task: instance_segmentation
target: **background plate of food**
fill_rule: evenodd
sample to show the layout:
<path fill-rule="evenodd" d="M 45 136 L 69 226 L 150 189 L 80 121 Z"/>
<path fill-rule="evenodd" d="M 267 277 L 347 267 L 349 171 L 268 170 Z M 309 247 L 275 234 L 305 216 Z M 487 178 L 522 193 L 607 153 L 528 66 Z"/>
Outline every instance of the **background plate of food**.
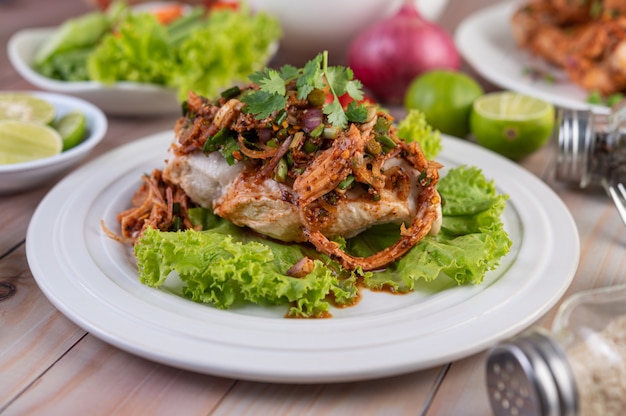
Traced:
<path fill-rule="evenodd" d="M 128 352 L 172 366 L 214 375 L 260 381 L 310 383 L 360 380 L 395 375 L 438 365 L 476 353 L 526 328 L 557 302 L 569 285 L 577 267 L 580 247 L 576 227 L 565 205 L 543 182 L 509 160 L 463 140 L 443 136 L 443 150 L 437 160 L 448 169 L 463 165 L 479 166 L 487 178 L 494 179 L 499 192 L 509 195 L 502 221 L 514 245 L 496 269 L 488 272 L 481 284 L 458 285 L 451 279 L 438 279 L 430 284 L 418 284 L 413 292 L 402 295 L 364 290 L 358 304 L 349 308 L 336 308 L 329 319 L 285 319 L 286 307 L 249 305 L 223 310 L 181 297 L 173 287 L 152 288 L 139 282 L 136 261 L 130 248 L 112 239 L 102 230 L 101 220 L 112 227 L 116 222 L 117 214 L 126 209 L 144 174 L 162 166 L 174 133 L 166 131 L 125 145 L 102 156 L 64 179 L 42 201 L 29 225 L 26 248 L 29 265 L 39 287 L 55 306 L 78 325 L 103 340 Z"/>
<path fill-rule="evenodd" d="M 608 99 L 616 96 L 608 89 L 600 91 L 600 85 L 582 77 L 579 71 L 557 64 L 558 60 L 565 66 L 565 61 L 574 62 L 574 53 L 567 44 L 573 41 L 564 37 L 569 31 L 559 26 L 541 27 L 533 22 L 549 22 L 551 18 L 541 19 L 537 16 L 524 16 L 528 13 L 524 7 L 527 2 L 509 1 L 491 6 L 472 15 L 462 22 L 455 33 L 455 41 L 460 52 L 464 58 L 479 74 L 500 87 L 535 96 L 562 107 L 577 109 L 591 109 L 596 112 L 609 113 Z M 535 12 L 549 16 L 554 10 L 542 10 Z M 538 45 L 543 44 L 549 45 L 543 50 Z M 601 63 L 593 64 L 600 67 Z M 582 1 L 580 5 L 588 4 Z"/>
<path fill-rule="evenodd" d="M 8 43 L 8 56 L 16 71 L 31 84 L 45 90 L 73 95 L 91 102 L 110 115 L 155 115 L 180 112 L 180 106 L 190 88 L 210 96 L 218 94 L 220 89 L 235 82 L 246 82 L 248 74 L 265 66 L 277 49 L 281 28 L 275 19 L 261 13 L 252 15 L 249 10 L 237 6 L 219 7 L 209 13 L 202 7 L 193 8 L 177 3 L 160 2 L 142 4 L 132 9 L 124 3 L 114 3 L 105 11 L 98 10 L 63 22 L 60 26 L 51 28 L 27 28 L 14 33 Z"/>

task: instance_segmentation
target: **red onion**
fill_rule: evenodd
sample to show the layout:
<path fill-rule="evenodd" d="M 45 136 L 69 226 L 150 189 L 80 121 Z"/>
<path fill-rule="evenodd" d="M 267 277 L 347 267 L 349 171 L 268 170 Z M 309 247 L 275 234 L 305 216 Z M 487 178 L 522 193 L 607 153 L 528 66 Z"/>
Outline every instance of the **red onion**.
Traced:
<path fill-rule="evenodd" d="M 271 139 L 273 134 L 273 130 L 270 128 L 259 128 L 261 129 L 257 129 L 257 134 L 260 142 L 264 144 L 265 144 Z"/>
<path fill-rule="evenodd" d="M 393 103 L 402 102 L 409 84 L 420 74 L 433 69 L 446 69 L 459 70 L 461 62 L 460 57 L 452 38 L 444 29 L 422 17 L 415 7 L 412 1 L 406 1 L 395 15 L 379 22 L 356 37 L 351 44 L 348 53 L 348 63 L 357 78 L 382 101 Z"/>
<path fill-rule="evenodd" d="M 317 108 L 311 108 L 313 109 L 308 109 L 304 111 L 303 118 L 303 130 L 308 133 L 309 133 L 319 126 L 323 121 L 323 113 L 321 109 Z"/>

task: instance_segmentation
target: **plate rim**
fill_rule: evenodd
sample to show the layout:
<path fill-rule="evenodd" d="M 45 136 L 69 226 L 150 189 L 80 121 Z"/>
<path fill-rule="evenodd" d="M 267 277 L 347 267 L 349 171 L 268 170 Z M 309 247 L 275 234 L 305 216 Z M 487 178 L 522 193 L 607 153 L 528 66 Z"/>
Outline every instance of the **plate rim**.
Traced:
<path fill-rule="evenodd" d="M 540 293 L 541 304 L 529 311 L 513 310 L 516 319 L 512 322 L 504 316 L 497 316 L 497 328 L 471 327 L 473 340 L 466 347 L 445 346 L 446 354 L 417 361 L 407 348 L 416 346 L 412 340 L 392 345 L 365 345 L 347 356 L 345 351 L 335 351 L 338 347 L 334 345 L 323 351 L 330 363 L 322 365 L 318 362 L 320 352 L 301 344 L 301 339 L 290 339 L 294 347 L 281 357 L 287 367 L 276 367 L 277 353 L 285 352 L 271 348 L 273 340 L 268 341 L 270 348 L 246 347 L 246 341 L 238 345 L 213 343 L 187 333 L 183 336 L 168 328 L 169 333 L 144 328 L 154 339 L 166 344 L 151 348 L 139 333 L 120 333 L 105 321 L 129 315 L 123 309 L 133 308 L 125 300 L 133 301 L 132 294 L 122 291 L 124 301 L 99 299 L 96 293 L 90 292 L 98 285 L 113 286 L 110 277 L 95 275 L 95 283 L 80 281 L 81 268 L 86 264 L 93 268 L 93 259 L 64 262 L 64 246 L 51 256 L 59 263 L 51 266 L 48 259 L 41 258 L 38 250 L 55 242 L 55 233 L 66 232 L 57 228 L 48 234 L 53 241 L 42 239 L 41 232 L 49 225 L 50 212 L 62 211 L 67 215 L 75 201 L 65 195 L 66 190 L 73 188 L 77 181 L 81 181 L 102 164 L 108 164 L 126 154 L 143 155 L 136 150 L 146 147 L 154 148 L 154 143 L 165 143 L 172 134 L 170 130 L 151 135 L 109 151 L 67 176 L 46 195 L 37 208 L 27 229 L 26 248 L 27 260 L 34 278 L 44 294 L 63 314 L 82 328 L 108 343 L 133 354 L 175 367 L 220 376 L 266 382 L 311 383 L 356 381 L 395 375 L 425 369 L 481 351 L 496 342 L 520 331 L 538 319 L 559 300 L 571 283 L 578 265 L 580 246 L 577 228 L 566 206 L 548 186 L 531 173 L 503 157 L 460 139 L 444 136 L 444 155 L 447 147 L 461 148 L 464 158 L 467 150 L 486 156 L 493 165 L 510 167 L 513 174 L 539 187 L 539 192 L 556 212 L 555 222 L 567 228 L 559 230 L 559 236 L 572 251 L 558 278 L 547 276 L 550 293 Z M 360 330 L 363 325 L 386 323 L 387 316 L 376 319 L 321 320 L 309 321 L 295 320 L 274 321 L 266 324 L 279 331 L 288 322 L 288 328 L 295 331 L 297 336 L 308 341 L 318 333 L 357 323 L 354 333 L 362 337 L 373 335 L 370 329 Z M 189 357 L 179 351 L 167 351 L 173 347 L 180 348 L 181 344 L 194 351 L 210 348 L 220 359 Z M 206 313 L 220 322 L 244 322 L 243 326 L 251 325 L 246 318 L 231 317 L 221 311 Z M 71 298 L 74 294 L 58 290 L 60 285 L 92 298 L 87 306 Z M 382 352 L 390 355 L 386 360 L 364 363 L 362 358 Z M 133 327 L 139 324 L 146 326 L 147 318 L 132 317 L 126 325 Z M 473 325 L 502 305 L 495 305 L 472 320 Z M 90 187 L 95 194 L 101 193 L 103 184 L 91 183 Z M 498 292 L 506 290 L 492 285 L 489 297 L 495 297 Z M 440 335 L 436 334 L 421 345 L 431 343 L 439 337 L 446 340 L 446 334 Z M 554 268 L 556 263 L 544 259 L 542 267 Z M 85 227 L 84 223 L 81 229 L 70 231 L 80 237 Z M 401 311 L 398 316 L 411 316 L 411 312 Z M 429 354 L 429 351 L 418 351 L 415 355 Z M 142 312 L 151 309 L 141 303 Z M 517 288 L 521 293 L 528 283 L 524 281 L 524 287 Z M 538 206 L 547 215 L 555 215 Z M 251 319 L 255 325 L 263 320 Z M 62 217 L 56 224 L 64 224 Z M 461 325 L 460 332 L 468 330 Z M 146 287 L 146 293 L 154 289 Z"/>

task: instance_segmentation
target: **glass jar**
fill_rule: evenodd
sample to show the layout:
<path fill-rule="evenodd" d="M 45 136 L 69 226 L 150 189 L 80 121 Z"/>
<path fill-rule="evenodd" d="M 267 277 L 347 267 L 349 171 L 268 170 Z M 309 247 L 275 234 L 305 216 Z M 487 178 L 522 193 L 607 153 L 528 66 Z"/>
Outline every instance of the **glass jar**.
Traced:
<path fill-rule="evenodd" d="M 583 292 L 573 296 L 564 302 L 558 311 L 551 332 L 541 328 L 532 329 L 519 336 L 496 345 L 487 353 L 486 376 L 487 389 L 492 409 L 496 416 L 509 415 L 578 415 L 582 416 L 609 415 L 626 415 L 626 285 Z"/>
<path fill-rule="evenodd" d="M 626 99 L 612 107 L 610 114 L 600 114 L 585 110 L 561 109 L 557 112 L 558 142 L 558 153 L 556 163 L 556 179 L 577 184 L 582 188 L 592 185 L 599 185 L 606 189 L 611 185 L 621 182 L 626 184 L 626 133 L 624 129 L 626 125 Z"/>

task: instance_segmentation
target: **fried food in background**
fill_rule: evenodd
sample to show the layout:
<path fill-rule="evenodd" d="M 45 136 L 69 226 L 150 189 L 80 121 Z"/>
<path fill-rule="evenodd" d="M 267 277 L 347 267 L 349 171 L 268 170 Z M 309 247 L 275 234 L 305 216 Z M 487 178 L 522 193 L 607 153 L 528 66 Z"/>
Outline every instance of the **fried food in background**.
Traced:
<path fill-rule="evenodd" d="M 519 46 L 549 63 L 563 69 L 567 74 L 571 81 L 588 91 L 608 95 L 626 91 L 626 3 L 622 0 L 585 0 L 574 2 L 566 0 L 531 0 L 515 12 L 511 19 L 512 33 Z"/>

